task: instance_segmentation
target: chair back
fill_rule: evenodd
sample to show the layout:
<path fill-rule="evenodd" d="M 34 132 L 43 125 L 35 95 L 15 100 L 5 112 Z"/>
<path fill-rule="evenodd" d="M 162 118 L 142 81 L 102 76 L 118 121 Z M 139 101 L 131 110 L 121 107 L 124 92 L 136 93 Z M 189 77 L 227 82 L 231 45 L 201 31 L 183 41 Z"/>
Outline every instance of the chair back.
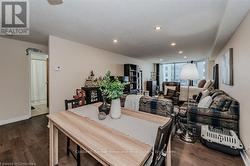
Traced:
<path fill-rule="evenodd" d="M 152 161 L 151 166 L 162 165 L 158 163 L 161 161 L 165 161 L 161 158 L 166 158 L 161 154 L 165 153 L 165 151 L 167 148 L 171 133 L 172 129 L 172 119 L 171 119 L 164 125 L 159 127 L 158 130 L 154 146 L 153 160 Z"/>
<path fill-rule="evenodd" d="M 65 100 L 65 110 L 67 110 L 71 108 L 75 108 L 81 106 L 80 104 L 80 100 L 78 99 L 73 99 L 69 100 Z"/>

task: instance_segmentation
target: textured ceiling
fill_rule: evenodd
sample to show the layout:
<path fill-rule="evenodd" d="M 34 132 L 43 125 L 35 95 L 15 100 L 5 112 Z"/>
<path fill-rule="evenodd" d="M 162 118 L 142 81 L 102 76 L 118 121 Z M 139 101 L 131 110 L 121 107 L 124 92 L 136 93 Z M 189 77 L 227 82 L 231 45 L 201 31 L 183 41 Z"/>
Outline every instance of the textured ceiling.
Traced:
<path fill-rule="evenodd" d="M 30 41 L 43 44 L 48 44 L 48 35 L 53 35 L 82 43 L 88 45 L 118 53 L 129 56 L 151 60 L 156 62 L 162 59 L 162 61 L 177 60 L 182 60 L 184 55 L 191 59 L 200 59 L 205 58 L 217 52 L 223 47 L 246 14 L 249 9 L 250 0 L 65 0 L 61 5 L 51 5 L 45 0 L 30 0 L 30 20 L 31 32 L 30 36 L 12 37 L 22 40 Z M 163 28 L 157 32 L 153 29 L 155 25 L 159 25 Z M 120 41 L 116 44 L 111 43 L 114 38 Z M 178 44 L 174 47 L 170 46 L 171 41 Z M 178 50 L 182 50 L 184 54 L 178 56 Z"/>

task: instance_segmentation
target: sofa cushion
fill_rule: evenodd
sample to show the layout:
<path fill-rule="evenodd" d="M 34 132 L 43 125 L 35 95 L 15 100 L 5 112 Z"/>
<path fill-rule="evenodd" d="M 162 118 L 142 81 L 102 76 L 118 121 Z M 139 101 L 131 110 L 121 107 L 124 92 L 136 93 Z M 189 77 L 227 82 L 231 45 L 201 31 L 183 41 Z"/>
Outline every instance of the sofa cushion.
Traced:
<path fill-rule="evenodd" d="M 207 88 L 206 90 L 203 90 L 202 93 L 201 99 L 205 98 L 205 97 L 209 96 L 210 92 Z"/>
<path fill-rule="evenodd" d="M 225 95 L 219 95 L 215 97 L 212 104 L 211 104 L 210 108 L 216 109 L 220 111 L 228 111 L 232 102 L 232 99 Z"/>
<path fill-rule="evenodd" d="M 224 94 L 224 92 L 220 90 L 216 90 L 211 93 L 210 94 L 212 98 L 213 99 L 218 96 Z"/>
<path fill-rule="evenodd" d="M 159 115 L 164 116 L 170 116 L 173 112 L 173 105 L 172 100 L 166 99 L 157 99 L 150 97 L 142 96 L 140 99 L 139 107 L 139 111 L 141 111 L 145 112 Z"/>
<path fill-rule="evenodd" d="M 213 81 L 212 80 L 208 80 L 208 82 L 207 80 L 203 88 L 206 89 L 208 89 L 211 85 L 212 87 Z"/>
<path fill-rule="evenodd" d="M 167 90 L 167 96 L 175 96 L 176 94 L 176 90 L 168 89 Z"/>
<path fill-rule="evenodd" d="M 213 125 L 213 126 L 225 128 L 230 129 L 236 131 L 237 134 L 239 130 L 239 124 L 237 119 L 235 120 L 234 120 L 230 118 L 225 118 L 210 116 L 205 116 L 198 114 L 189 113 L 187 117 L 188 119 L 189 124 L 194 124 L 198 125 L 200 124 L 205 125 L 203 124 Z"/>
<path fill-rule="evenodd" d="M 168 90 L 172 90 L 176 91 L 176 86 L 169 86 L 165 85 L 164 90 L 164 95 L 167 95 L 168 91 Z"/>
<path fill-rule="evenodd" d="M 210 104 L 211 106 L 212 101 L 213 101 L 211 96 L 208 96 L 200 100 L 199 104 L 198 105 L 199 108 L 209 108 Z"/>
<path fill-rule="evenodd" d="M 206 116 L 218 118 L 228 119 L 237 120 L 239 119 L 239 115 L 237 114 L 231 114 L 227 111 L 223 112 L 216 109 L 209 108 L 205 108 L 191 107 L 188 112 L 194 114 L 200 115 L 202 116 Z"/>

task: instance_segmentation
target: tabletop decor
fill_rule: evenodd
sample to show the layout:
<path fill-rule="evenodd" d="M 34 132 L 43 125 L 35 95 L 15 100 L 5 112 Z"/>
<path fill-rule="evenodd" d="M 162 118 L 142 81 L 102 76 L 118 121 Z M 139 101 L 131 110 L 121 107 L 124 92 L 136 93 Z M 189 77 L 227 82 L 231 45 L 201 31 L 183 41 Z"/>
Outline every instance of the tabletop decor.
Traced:
<path fill-rule="evenodd" d="M 98 87 L 98 85 L 102 79 L 102 77 L 96 78 L 95 79 L 95 75 L 93 71 L 94 70 L 91 70 L 90 74 L 86 80 L 85 81 L 85 87 Z"/>
<path fill-rule="evenodd" d="M 112 72 L 108 71 L 103 78 L 99 85 L 101 90 L 103 94 L 103 95 L 107 96 L 107 98 L 111 99 L 111 104 L 110 115 L 113 119 L 117 119 L 120 118 L 121 114 L 121 110 L 120 97 L 122 96 L 125 84 L 121 83 L 116 76 L 112 81 L 110 77 Z"/>
<path fill-rule="evenodd" d="M 110 110 L 110 104 L 107 103 L 107 98 L 106 94 L 103 93 L 102 96 L 103 102 L 98 108 L 99 112 L 104 112 L 107 116 L 109 114 Z"/>
<path fill-rule="evenodd" d="M 106 117 L 106 113 L 104 112 L 99 112 L 98 115 L 98 119 L 100 120 L 104 120 Z"/>

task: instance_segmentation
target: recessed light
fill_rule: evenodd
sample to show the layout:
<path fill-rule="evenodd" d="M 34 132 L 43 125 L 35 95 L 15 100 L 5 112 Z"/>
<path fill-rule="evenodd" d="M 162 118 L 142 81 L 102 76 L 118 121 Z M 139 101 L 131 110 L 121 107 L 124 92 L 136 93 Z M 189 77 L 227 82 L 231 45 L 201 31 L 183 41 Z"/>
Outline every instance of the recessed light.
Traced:
<path fill-rule="evenodd" d="M 161 27 L 160 26 L 156 26 L 155 29 L 157 31 L 161 30 Z"/>
<path fill-rule="evenodd" d="M 178 51 L 179 54 L 183 54 L 183 51 Z"/>
<path fill-rule="evenodd" d="M 187 56 L 184 56 L 184 59 L 187 59 Z"/>
<path fill-rule="evenodd" d="M 48 3 L 52 5 L 58 5 L 63 3 L 63 0 L 48 0 Z"/>
<path fill-rule="evenodd" d="M 113 43 L 118 43 L 118 40 L 117 39 L 113 39 Z"/>
<path fill-rule="evenodd" d="M 171 46 L 176 46 L 176 44 L 177 43 L 173 42 L 172 41 Z"/>

